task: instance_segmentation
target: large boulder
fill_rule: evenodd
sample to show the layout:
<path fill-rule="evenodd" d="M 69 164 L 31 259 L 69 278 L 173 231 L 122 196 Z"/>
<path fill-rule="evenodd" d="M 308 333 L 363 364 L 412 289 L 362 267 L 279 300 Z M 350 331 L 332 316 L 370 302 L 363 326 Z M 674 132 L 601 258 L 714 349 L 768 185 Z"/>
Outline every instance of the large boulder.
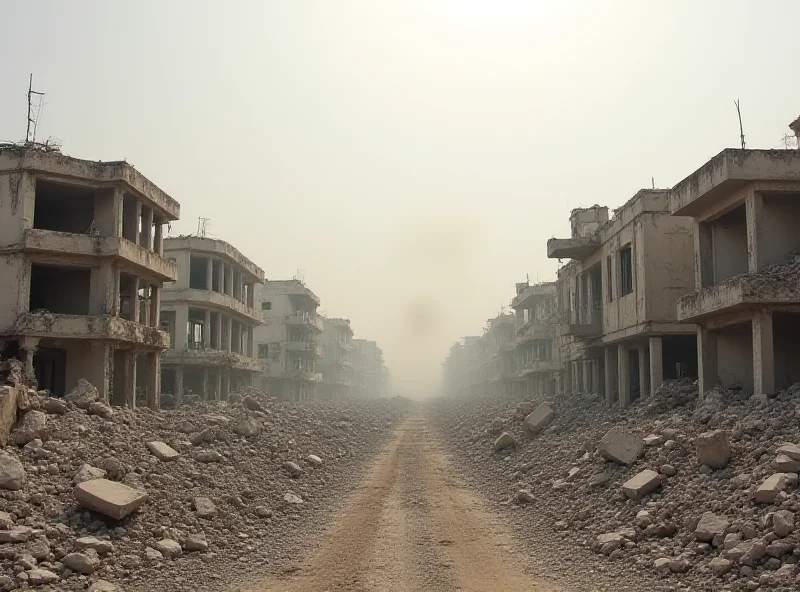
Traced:
<path fill-rule="evenodd" d="M 15 456 L 2 451 L 0 451 L 0 489 L 12 491 L 17 491 L 23 488 L 26 481 L 26 473 L 22 464 Z"/>
<path fill-rule="evenodd" d="M 41 411 L 36 411 L 32 410 L 25 414 L 21 423 L 11 434 L 10 438 L 13 443 L 19 446 L 23 446 L 32 441 L 38 439 L 43 440 L 47 439 L 47 414 Z"/>
<path fill-rule="evenodd" d="M 78 504 L 87 509 L 95 511 L 117 520 L 124 518 L 141 507 L 148 499 L 148 495 L 143 491 L 131 488 L 126 485 L 103 479 L 95 479 L 78 484 L 73 491 Z"/>
<path fill-rule="evenodd" d="M 66 395 L 65 399 L 82 409 L 88 409 L 91 404 L 99 400 L 99 394 L 97 388 L 84 379 L 80 379 L 77 385 Z"/>
<path fill-rule="evenodd" d="M 714 431 L 704 432 L 695 438 L 695 446 L 698 463 L 705 465 L 715 470 L 725 469 L 731 457 L 731 450 L 728 433 L 723 430 L 712 430 Z"/>
<path fill-rule="evenodd" d="M 512 435 L 507 432 L 502 432 L 496 439 L 494 443 L 494 451 L 498 452 L 508 448 L 515 447 L 516 445 L 516 441 Z"/>
<path fill-rule="evenodd" d="M 644 446 L 642 438 L 637 434 L 629 431 L 620 426 L 616 426 L 607 432 L 601 440 L 598 449 L 598 453 L 607 460 L 611 461 L 624 465 L 630 465 L 638 458 L 642 451 Z"/>
<path fill-rule="evenodd" d="M 705 512 L 699 521 L 695 530 L 695 536 L 699 541 L 706 542 L 711 542 L 716 536 L 723 535 L 728 527 L 728 521 L 724 518 L 717 515 L 711 512 Z"/>
<path fill-rule="evenodd" d="M 544 402 L 537 407 L 536 409 L 526 416 L 523 423 L 526 433 L 531 436 L 535 436 L 546 428 L 553 420 L 555 413 L 551 406 L 548 403 Z"/>

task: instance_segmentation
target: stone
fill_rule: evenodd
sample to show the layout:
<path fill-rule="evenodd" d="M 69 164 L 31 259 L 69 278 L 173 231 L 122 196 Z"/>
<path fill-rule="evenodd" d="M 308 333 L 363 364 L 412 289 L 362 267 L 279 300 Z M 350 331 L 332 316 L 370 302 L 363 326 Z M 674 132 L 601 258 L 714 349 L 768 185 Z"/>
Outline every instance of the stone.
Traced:
<path fill-rule="evenodd" d="M 74 495 L 77 501 L 82 507 L 98 512 L 116 520 L 120 520 L 139 509 L 148 499 L 148 495 L 143 491 L 135 489 L 121 483 L 114 482 L 104 479 L 95 479 L 78 484 L 74 490 Z"/>
<path fill-rule="evenodd" d="M 146 442 L 147 449 L 157 458 L 161 461 L 166 462 L 172 461 L 178 458 L 181 454 L 165 443 L 158 441 Z"/>
<path fill-rule="evenodd" d="M 665 442 L 665 438 L 661 435 L 652 435 L 652 434 L 643 438 L 643 442 L 646 447 L 654 447 L 659 446 Z"/>
<path fill-rule="evenodd" d="M 265 519 L 267 518 L 271 518 L 273 514 L 271 510 L 270 510 L 264 506 L 259 506 L 254 509 L 255 515 L 259 518 Z"/>
<path fill-rule="evenodd" d="M 155 549 L 161 553 L 165 558 L 176 558 L 182 556 L 182 547 L 178 542 L 171 539 L 162 539 L 155 544 Z"/>
<path fill-rule="evenodd" d="M 787 475 L 784 473 L 775 473 L 764 481 L 757 489 L 754 497 L 756 502 L 759 503 L 769 504 L 774 502 L 778 494 L 784 490 L 787 484 Z"/>
<path fill-rule="evenodd" d="M 323 462 L 323 460 L 318 456 L 313 454 L 309 454 L 306 458 L 309 463 L 315 466 L 322 466 Z"/>
<path fill-rule="evenodd" d="M 0 489 L 11 491 L 18 491 L 26 484 L 26 472 L 20 460 L 14 456 L 3 451 L 0 451 Z"/>
<path fill-rule="evenodd" d="M 739 533 L 728 533 L 723 540 L 723 549 L 727 550 L 735 548 L 738 544 L 742 542 L 742 535 Z"/>
<path fill-rule="evenodd" d="M 47 559 L 51 551 L 50 543 L 45 536 L 39 536 L 32 542 L 27 545 L 27 552 L 31 554 L 37 561 L 43 561 Z"/>
<path fill-rule="evenodd" d="M 635 518 L 635 525 L 640 528 L 645 528 L 649 526 L 653 523 L 652 517 L 649 512 L 645 510 L 640 510 L 637 514 Z"/>
<path fill-rule="evenodd" d="M 731 571 L 733 564 L 731 561 L 722 557 L 716 557 L 709 562 L 709 567 L 714 575 L 719 577 L 724 575 Z"/>
<path fill-rule="evenodd" d="M 4 511 L 0 511 L 0 530 L 8 530 L 13 527 L 14 521 L 10 513 Z"/>
<path fill-rule="evenodd" d="M 538 434 L 546 428 L 554 419 L 555 413 L 551 406 L 546 402 L 539 405 L 529 414 L 524 418 L 523 426 L 527 434 L 532 437 Z"/>
<path fill-rule="evenodd" d="M 697 540 L 705 542 L 711 542 L 717 536 L 724 535 L 729 524 L 726 519 L 711 512 L 706 512 L 701 516 L 694 533 Z"/>
<path fill-rule="evenodd" d="M 99 539 L 95 537 L 88 536 L 88 537 L 77 538 L 74 544 L 76 550 L 92 549 L 101 555 L 106 555 L 114 550 L 114 546 L 112 542 L 108 540 Z"/>
<path fill-rule="evenodd" d="M 190 552 L 206 551 L 208 548 L 208 543 L 204 533 L 196 533 L 188 536 L 184 542 L 183 546 L 183 550 Z"/>
<path fill-rule="evenodd" d="M 39 568 L 27 571 L 26 573 L 28 577 L 28 582 L 33 585 L 43 585 L 54 584 L 60 580 L 59 576 L 51 571 L 44 569 Z"/>
<path fill-rule="evenodd" d="M 221 462 L 224 458 L 220 453 L 214 450 L 201 450 L 195 453 L 194 457 L 196 461 L 204 463 L 217 463 Z"/>
<path fill-rule="evenodd" d="M 199 432 L 195 433 L 189 435 L 189 440 L 192 445 L 198 446 L 204 443 L 210 443 L 215 440 L 215 436 L 214 432 L 211 428 L 207 428 Z"/>
<path fill-rule="evenodd" d="M 777 510 L 773 517 L 773 531 L 778 537 L 785 538 L 794 531 L 795 525 L 795 516 L 793 512 L 788 510 Z"/>
<path fill-rule="evenodd" d="M 774 468 L 779 472 L 788 473 L 793 473 L 800 472 L 800 460 L 796 460 L 785 454 L 778 454 L 773 463 Z"/>
<path fill-rule="evenodd" d="M 644 470 L 624 483 L 622 486 L 622 490 L 629 499 L 638 500 L 659 488 L 661 485 L 661 478 L 659 474 L 651 470 Z"/>
<path fill-rule="evenodd" d="M 193 501 L 193 505 L 198 517 L 206 519 L 214 518 L 217 514 L 217 509 L 213 502 L 208 497 L 195 497 Z"/>
<path fill-rule="evenodd" d="M 507 432 L 504 432 L 498 436 L 494 443 L 494 451 L 497 452 L 516 446 L 516 441 L 512 435 Z"/>
<path fill-rule="evenodd" d="M 75 572 L 85 575 L 89 575 L 95 572 L 100 565 L 100 560 L 97 552 L 93 549 L 87 549 L 83 552 L 74 552 L 65 556 L 60 560 L 64 565 Z"/>
<path fill-rule="evenodd" d="M 607 533 L 599 535 L 598 536 L 592 546 L 593 550 L 596 552 L 600 552 L 606 555 L 610 555 L 614 551 L 621 548 L 626 543 L 626 538 L 620 533 L 615 532 L 613 533 Z"/>
<path fill-rule="evenodd" d="M 25 526 L 15 526 L 7 530 L 0 530 L 0 543 L 18 543 L 27 542 L 33 534 L 32 528 Z"/>
<path fill-rule="evenodd" d="M 515 497 L 516 503 L 522 505 L 535 502 L 535 498 L 532 493 L 528 490 L 523 489 L 518 491 Z"/>
<path fill-rule="evenodd" d="M 88 592 L 123 592 L 122 588 L 105 580 L 99 580 L 94 583 L 88 588 Z"/>
<path fill-rule="evenodd" d="M 5 447 L 8 443 L 10 432 L 17 418 L 17 413 L 19 394 L 19 390 L 16 386 L 7 385 L 5 386 L 0 386 L 0 448 Z"/>
<path fill-rule="evenodd" d="M 614 477 L 614 471 L 602 471 L 593 475 L 589 478 L 588 483 L 589 487 L 599 487 L 605 485 L 611 481 Z"/>
<path fill-rule="evenodd" d="M 637 434 L 630 432 L 619 426 L 616 426 L 607 432 L 602 439 L 598 447 L 598 451 L 601 456 L 607 460 L 624 465 L 630 465 L 638 458 L 642 451 L 644 446 L 642 438 Z"/>
<path fill-rule="evenodd" d="M 776 451 L 778 455 L 785 455 L 793 460 L 800 461 L 800 446 L 793 444 L 785 444 L 781 446 Z"/>
<path fill-rule="evenodd" d="M 95 415 L 107 420 L 111 420 L 114 413 L 112 408 L 103 402 L 97 401 L 90 404 L 87 409 L 87 413 L 90 415 Z"/>
<path fill-rule="evenodd" d="M 80 379 L 77 385 L 65 396 L 65 400 L 82 409 L 88 409 L 90 405 L 98 400 L 99 396 L 97 388 L 84 379 Z"/>
<path fill-rule="evenodd" d="M 300 497 L 292 493 L 286 493 L 284 496 L 284 501 L 290 504 L 302 504 L 304 500 Z"/>
<path fill-rule="evenodd" d="M 728 431 L 723 430 L 712 430 L 714 431 L 705 432 L 696 437 L 694 442 L 698 464 L 709 466 L 710 469 L 719 470 L 726 467 L 731 457 L 731 450 Z"/>
<path fill-rule="evenodd" d="M 36 439 L 47 439 L 47 416 L 43 411 L 33 410 L 27 412 L 24 416 L 20 425 L 14 429 L 10 436 L 11 442 L 19 446 L 22 446 Z"/>
<path fill-rule="evenodd" d="M 246 408 L 252 411 L 257 411 L 264 412 L 265 410 L 258 399 L 250 395 L 246 395 L 242 401 L 242 402 Z"/>
<path fill-rule="evenodd" d="M 670 565 L 671 559 L 667 558 L 659 558 L 654 561 L 653 566 L 658 573 L 662 575 L 666 575 L 670 570 Z"/>
<path fill-rule="evenodd" d="M 149 561 L 163 561 L 164 557 L 161 552 L 151 547 L 145 547 L 145 559 Z"/>
<path fill-rule="evenodd" d="M 68 404 L 64 399 L 49 397 L 43 403 L 41 407 L 45 412 L 51 415 L 63 415 L 67 413 L 68 409 Z"/>
<path fill-rule="evenodd" d="M 260 436 L 263 426 L 261 421 L 255 418 L 246 417 L 239 420 L 233 429 L 235 433 L 246 438 Z"/>
<path fill-rule="evenodd" d="M 106 475 L 106 471 L 92 466 L 88 464 L 83 464 L 73 479 L 73 484 L 77 485 L 84 482 L 96 479 L 103 479 Z"/>
<path fill-rule="evenodd" d="M 660 467 L 660 471 L 664 476 L 669 477 L 674 477 L 677 473 L 677 472 L 674 466 L 669 464 L 665 464 Z"/>
<path fill-rule="evenodd" d="M 287 461 L 283 463 L 284 470 L 293 478 L 298 478 L 303 474 L 303 470 L 300 466 L 295 463 L 291 461 Z"/>
<path fill-rule="evenodd" d="M 691 564 L 687 558 L 683 557 L 679 557 L 671 560 L 669 564 L 670 571 L 680 574 L 685 573 L 691 568 Z"/>

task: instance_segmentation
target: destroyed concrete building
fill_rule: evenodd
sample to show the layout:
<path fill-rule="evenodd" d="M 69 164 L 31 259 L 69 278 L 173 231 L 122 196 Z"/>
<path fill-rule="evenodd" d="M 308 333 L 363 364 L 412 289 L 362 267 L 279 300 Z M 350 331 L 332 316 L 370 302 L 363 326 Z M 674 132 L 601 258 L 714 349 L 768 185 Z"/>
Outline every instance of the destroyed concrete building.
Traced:
<path fill-rule="evenodd" d="M 676 220 L 688 220 L 693 226 L 693 291 L 679 299 L 677 310 L 678 320 L 696 324 L 700 395 L 718 384 L 727 388 L 736 387 L 752 394 L 772 393 L 800 381 L 800 350 L 797 346 L 797 336 L 800 329 L 800 267 L 796 260 L 800 250 L 800 150 L 754 150 L 726 149 L 678 184 L 670 192 L 671 211 Z"/>
<path fill-rule="evenodd" d="M 485 382 L 483 375 L 481 343 L 481 336 L 467 336 L 462 338 L 451 347 L 448 356 L 442 364 L 442 391 L 447 396 L 455 396 L 476 395 L 482 393 Z"/>
<path fill-rule="evenodd" d="M 697 376 L 695 327 L 677 322 L 676 305 L 678 298 L 689 291 L 693 279 L 692 224 L 689 219 L 670 216 L 668 193 L 664 190 L 641 190 L 608 219 L 608 208 L 598 206 L 574 210 L 570 216 L 571 238 L 550 239 L 547 244 L 547 257 L 572 260 L 558 270 L 557 288 L 560 318 L 559 344 L 563 369 L 560 388 L 562 393 L 604 393 L 609 404 L 616 400 L 623 406 L 654 391 L 666 377 Z"/>
<path fill-rule="evenodd" d="M 350 358 L 350 353 L 353 348 L 352 342 L 353 332 L 349 319 L 337 318 L 323 318 L 323 331 L 321 335 L 322 357 L 318 363 L 319 368 L 322 375 L 321 394 L 326 399 L 340 399 L 348 397 L 352 394 L 353 382 L 353 364 Z"/>
<path fill-rule="evenodd" d="M 351 339 L 352 346 L 351 357 L 353 364 L 353 393 L 355 397 L 370 398 L 378 398 L 387 396 L 389 387 L 389 374 L 384 362 L 382 350 L 375 341 L 363 339 Z"/>
<path fill-rule="evenodd" d="M 511 304 L 516 313 L 516 344 L 515 353 L 512 359 L 512 395 L 519 397 L 525 397 L 537 395 L 552 395 L 556 393 L 558 375 L 561 369 L 559 353 L 555 338 L 558 316 L 556 283 L 547 282 L 530 285 L 528 281 L 516 284 L 516 295 Z"/>
<path fill-rule="evenodd" d="M 293 280 L 269 280 L 257 286 L 257 298 L 260 303 L 263 324 L 255 329 L 255 340 L 258 359 L 264 367 L 261 388 L 270 394 L 284 400 L 304 401 L 316 399 L 322 376 L 316 365 L 321 355 L 319 336 L 323 329 L 323 320 L 317 312 L 320 302 L 318 296 L 300 281 Z"/>
<path fill-rule="evenodd" d="M 164 240 L 164 256 L 178 265 L 178 279 L 163 289 L 161 305 L 161 328 L 170 335 L 171 348 L 162 354 L 162 393 L 172 395 L 176 404 L 181 404 L 184 392 L 201 396 L 204 400 L 226 398 L 229 392 L 261 382 L 262 364 L 256 357 L 253 332 L 261 322 L 260 304 L 256 300 L 255 286 L 264 282 L 264 271 L 226 242 L 201 236 L 183 236 Z"/>
<path fill-rule="evenodd" d="M 17 357 L 25 361 L 27 374 L 36 379 L 38 386 L 60 396 L 70 391 L 82 377 L 96 386 L 102 399 L 117 404 L 135 406 L 138 393 L 151 408 L 159 406 L 161 352 L 169 346 L 169 335 L 159 330 L 161 289 L 164 282 L 176 279 L 177 266 L 163 257 L 163 224 L 179 219 L 179 204 L 126 162 L 92 162 L 29 147 L 0 146 L 0 296 L 0 358 Z"/>

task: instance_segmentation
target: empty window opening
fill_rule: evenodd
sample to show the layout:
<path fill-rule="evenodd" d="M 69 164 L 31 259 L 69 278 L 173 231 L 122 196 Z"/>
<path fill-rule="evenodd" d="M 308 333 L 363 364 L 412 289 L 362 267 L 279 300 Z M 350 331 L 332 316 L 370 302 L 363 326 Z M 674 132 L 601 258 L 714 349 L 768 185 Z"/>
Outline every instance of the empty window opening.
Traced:
<path fill-rule="evenodd" d="M 261 359 L 267 359 L 269 355 L 269 349 L 268 344 L 258 344 L 258 358 Z"/>
<path fill-rule="evenodd" d="M 120 272 L 120 290 L 119 316 L 127 320 L 134 321 L 135 305 L 138 301 L 138 292 L 135 288 L 136 278 L 129 274 Z"/>
<path fill-rule="evenodd" d="M 95 221 L 95 201 L 97 193 L 96 189 L 61 184 L 45 181 L 37 180 L 35 190 L 34 223 L 33 227 L 39 229 L 78 234 L 94 234 L 98 233 Z"/>
<path fill-rule="evenodd" d="M 205 311 L 197 309 L 190 309 L 187 330 L 187 349 L 200 349 L 205 347 Z"/>
<path fill-rule="evenodd" d="M 800 197 L 797 193 L 788 193 L 784 194 L 763 194 L 763 205 L 761 213 L 762 221 L 762 228 L 770 229 L 759 237 L 759 253 L 760 265 L 784 264 L 791 261 L 797 253 L 800 246 L 800 237 L 797 231 L 800 220 Z"/>
<path fill-rule="evenodd" d="M 169 408 L 174 407 L 174 396 L 176 394 L 177 383 L 176 370 L 172 368 L 162 368 L 161 375 L 161 391 L 162 395 L 172 395 L 173 397 L 164 397 L 161 401 L 162 408 Z"/>
<path fill-rule="evenodd" d="M 748 273 L 748 249 L 746 211 L 744 204 L 711 222 L 714 277 L 714 283 L 718 284 L 731 277 Z"/>
<path fill-rule="evenodd" d="M 39 389 L 47 389 L 53 396 L 63 396 L 65 393 L 66 365 L 66 350 L 59 348 L 40 347 L 39 346 L 36 351 L 33 362 L 35 375 Z"/>
<path fill-rule="evenodd" d="M 209 288 L 208 279 L 208 259 L 199 257 L 191 256 L 190 259 L 190 276 L 189 281 L 190 285 L 190 289 L 195 289 L 206 290 Z"/>
<path fill-rule="evenodd" d="M 774 367 L 775 375 L 775 389 L 785 389 L 800 381 L 800 350 L 797 346 L 797 336 L 800 332 L 800 314 L 794 313 L 774 313 L 773 320 Z"/>
<path fill-rule="evenodd" d="M 621 249 L 619 254 L 620 262 L 620 295 L 624 296 L 633 292 L 632 250 L 630 244 Z"/>
<path fill-rule="evenodd" d="M 606 272 L 607 290 L 606 288 L 608 302 L 612 302 L 614 298 L 613 295 L 613 280 L 612 282 L 613 274 L 613 265 L 611 256 L 609 255 L 606 260 Z"/>
<path fill-rule="evenodd" d="M 264 310 L 271 310 L 272 308 L 272 302 L 270 301 L 263 301 L 261 304 L 261 309 Z"/>
<path fill-rule="evenodd" d="M 171 349 L 175 349 L 175 327 L 176 315 L 175 311 L 161 311 L 160 316 L 160 322 L 159 326 L 160 330 L 168 334 L 170 338 L 170 345 Z"/>
<path fill-rule="evenodd" d="M 210 347 L 217 350 L 221 349 L 221 337 L 219 329 L 221 322 L 220 313 L 216 312 L 212 312 L 210 318 L 211 322 L 210 331 Z"/>
<path fill-rule="evenodd" d="M 54 314 L 79 315 L 88 315 L 91 278 L 91 270 L 87 268 L 58 267 L 34 264 L 31 267 L 31 276 L 29 296 L 29 310 L 33 312 L 45 310 Z"/>
<path fill-rule="evenodd" d="M 139 203 L 137 199 L 130 195 L 125 195 L 123 199 L 123 225 L 122 234 L 124 238 L 134 243 L 138 243 L 140 218 Z"/>
<path fill-rule="evenodd" d="M 141 284 L 138 291 L 139 307 L 139 317 L 138 322 L 143 325 L 149 325 L 150 311 L 150 304 L 152 301 L 152 288 L 149 286 L 142 287 Z"/>
<path fill-rule="evenodd" d="M 664 379 L 687 378 L 697 378 L 698 374 L 697 369 L 697 340 L 696 335 L 676 335 L 662 337 L 662 351 L 663 375 Z"/>
<path fill-rule="evenodd" d="M 214 260 L 212 263 L 212 281 L 211 290 L 218 293 L 222 292 L 221 284 L 221 280 L 222 262 Z"/>

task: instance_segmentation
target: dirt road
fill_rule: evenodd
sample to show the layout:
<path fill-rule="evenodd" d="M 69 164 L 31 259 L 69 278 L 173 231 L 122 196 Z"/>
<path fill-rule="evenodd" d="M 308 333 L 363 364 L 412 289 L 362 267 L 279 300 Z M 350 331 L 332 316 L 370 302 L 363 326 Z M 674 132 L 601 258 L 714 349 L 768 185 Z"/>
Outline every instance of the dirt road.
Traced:
<path fill-rule="evenodd" d="M 551 592 L 555 590 L 535 581 L 523 572 L 524 559 L 515 557 L 509 537 L 501 526 L 482 509 L 478 499 L 457 482 L 448 460 L 433 437 L 424 415 L 416 413 L 403 424 L 343 513 L 320 538 L 316 547 L 304 561 L 286 573 L 255 584 L 247 592 L 303 592 L 344 591 L 382 592 L 409 591 L 444 592 L 455 591 L 488 592 L 524 591 Z"/>

